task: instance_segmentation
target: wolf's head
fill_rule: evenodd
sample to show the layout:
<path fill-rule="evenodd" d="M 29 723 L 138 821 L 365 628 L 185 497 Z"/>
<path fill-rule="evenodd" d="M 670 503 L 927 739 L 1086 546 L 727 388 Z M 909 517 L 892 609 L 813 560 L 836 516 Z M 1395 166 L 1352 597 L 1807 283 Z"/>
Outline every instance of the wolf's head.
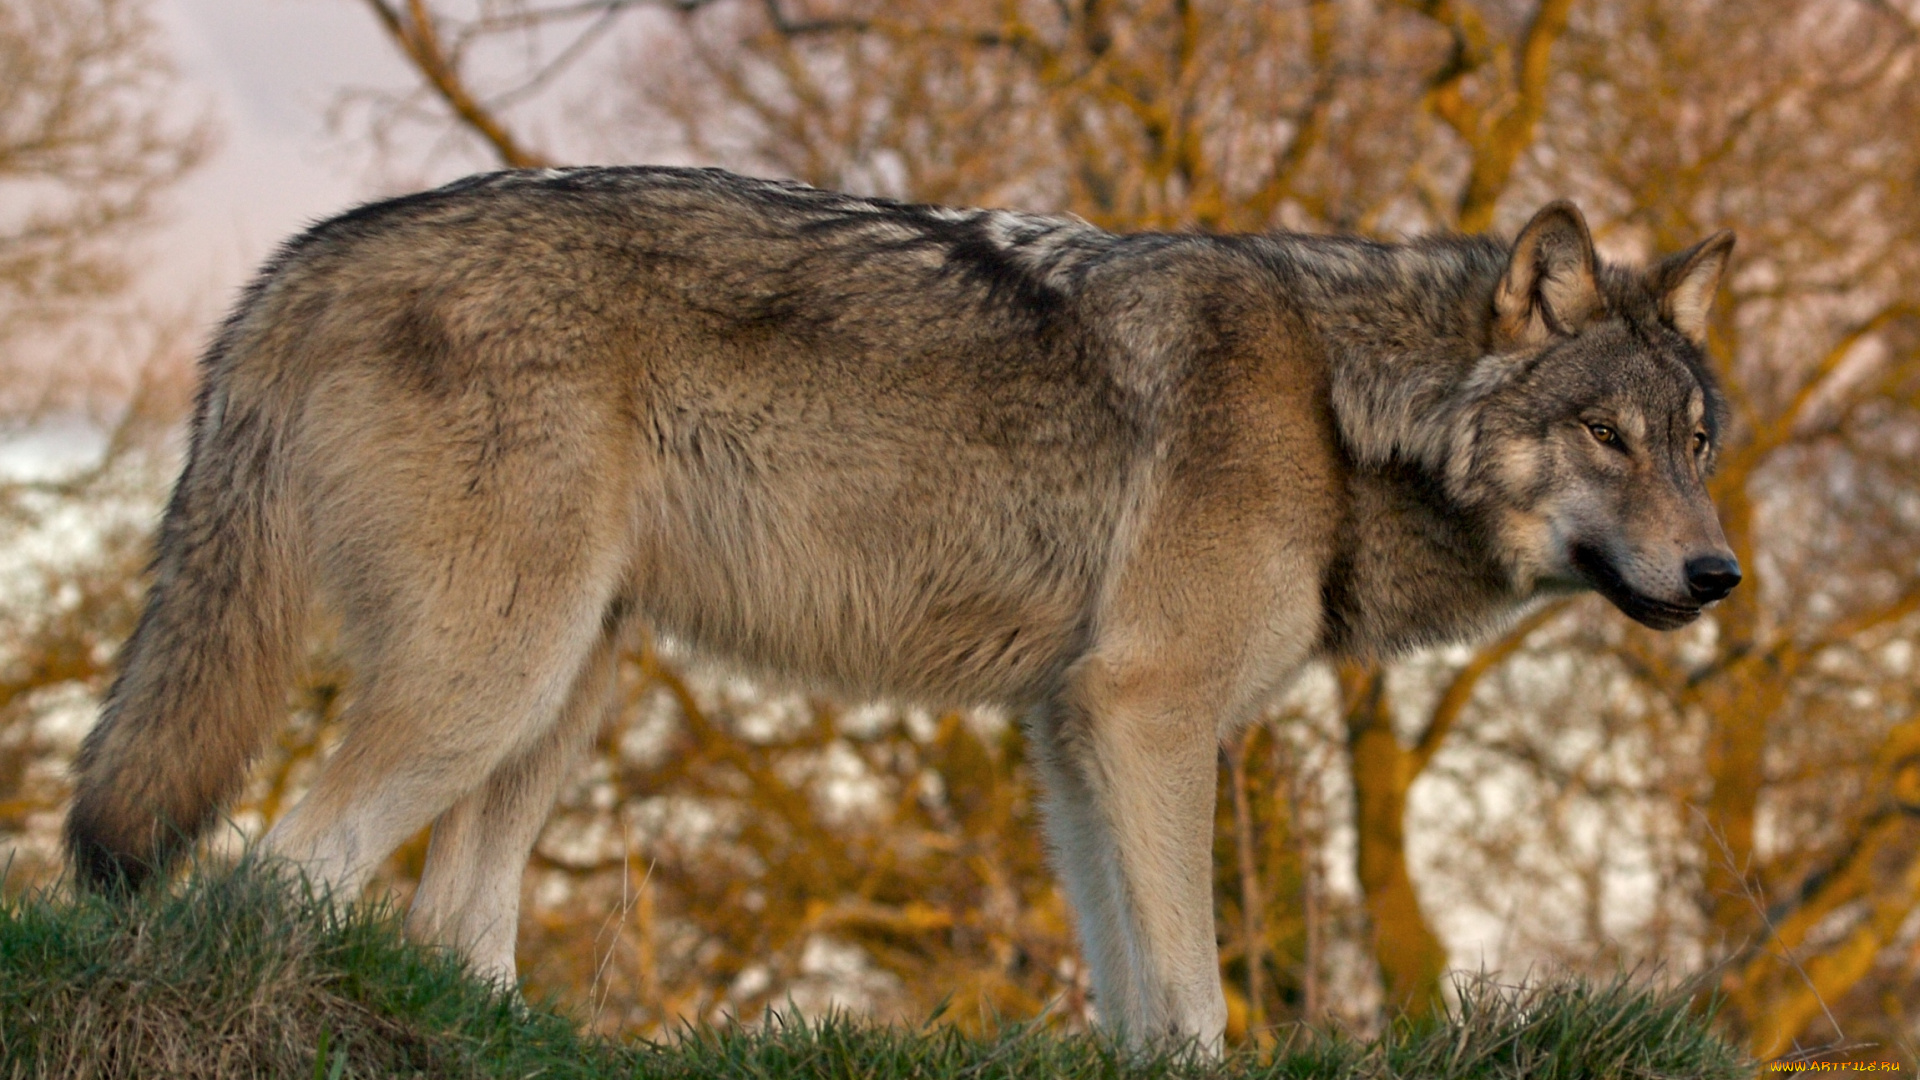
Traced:
<path fill-rule="evenodd" d="M 1449 488 L 1489 510 L 1518 583 L 1537 588 L 1593 587 L 1633 619 L 1660 630 L 1684 626 L 1738 585 L 1742 574 L 1706 492 L 1725 422 L 1725 405 L 1704 355 L 1709 308 L 1734 240 L 1727 231 L 1641 271 L 1603 265 L 1596 259 L 1586 224 L 1576 208 L 1562 201 L 1542 209 L 1519 235 L 1494 296 L 1489 353 L 1478 362 L 1469 381 L 1475 404 L 1447 461 Z"/>

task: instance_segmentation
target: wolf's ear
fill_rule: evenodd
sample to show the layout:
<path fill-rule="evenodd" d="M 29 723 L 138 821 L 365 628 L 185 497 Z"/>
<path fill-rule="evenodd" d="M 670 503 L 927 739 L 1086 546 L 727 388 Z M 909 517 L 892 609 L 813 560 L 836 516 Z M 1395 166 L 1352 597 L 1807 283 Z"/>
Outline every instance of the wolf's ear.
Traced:
<path fill-rule="evenodd" d="M 1649 279 L 1658 297 L 1661 314 L 1681 333 L 1702 349 L 1706 346 L 1709 312 L 1735 241 L 1732 231 L 1724 230 L 1703 241 L 1658 263 L 1650 272 Z"/>
<path fill-rule="evenodd" d="M 1555 336 L 1578 332 L 1603 306 L 1596 282 L 1596 260 L 1590 233 L 1581 213 L 1567 200 L 1550 203 L 1535 215 L 1514 242 L 1507 271 L 1498 285 L 1494 299 L 1496 340 L 1506 348 L 1536 347 L 1547 343 Z"/>

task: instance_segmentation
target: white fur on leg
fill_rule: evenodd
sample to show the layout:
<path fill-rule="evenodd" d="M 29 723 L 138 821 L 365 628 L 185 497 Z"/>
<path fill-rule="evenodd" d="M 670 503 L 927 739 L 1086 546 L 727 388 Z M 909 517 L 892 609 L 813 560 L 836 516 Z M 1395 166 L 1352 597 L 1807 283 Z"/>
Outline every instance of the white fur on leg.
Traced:
<path fill-rule="evenodd" d="M 502 668 L 484 652 L 423 634 L 392 645 L 368 667 L 378 673 L 349 710 L 347 736 L 302 801 L 268 833 L 264 848 L 297 864 L 313 883 L 344 903 L 355 899 L 380 861 L 455 803 L 486 783 L 501 765 L 534 751 L 556 729 L 582 673 L 603 643 L 602 605 L 584 597 L 570 609 L 554 607 L 546 612 L 546 625 L 530 625 L 520 665 Z M 508 933 L 505 967 L 511 970 L 511 930 L 486 927 L 487 915 L 476 913 L 485 937 Z M 515 856 L 513 903 L 517 909 L 518 872 L 527 850 L 522 846 Z M 465 627 L 450 618 L 422 620 L 433 626 Z M 551 792 L 539 803 L 534 830 L 551 803 Z M 471 842 L 485 846 L 494 838 L 478 837 Z"/>
<path fill-rule="evenodd" d="M 1080 764 L 1073 759 L 1058 720 L 1050 714 L 1034 719 L 1030 733 L 1045 795 L 1045 824 L 1055 867 L 1066 889 L 1075 914 L 1084 958 L 1090 969 L 1094 1003 L 1102 1023 L 1120 1028 L 1141 1011 L 1133 975 L 1139 953 L 1127 913 L 1118 902 L 1125 892 L 1113 839 Z"/>
<path fill-rule="evenodd" d="M 1054 786 L 1050 817 L 1062 874 L 1080 910 L 1082 934 L 1098 993 L 1115 999 L 1101 1002 L 1103 1021 L 1116 1024 L 1135 1045 L 1164 1037 L 1194 1041 L 1203 1051 L 1217 1053 L 1223 1044 L 1226 1010 L 1218 969 L 1212 905 L 1212 844 L 1216 744 L 1213 712 L 1196 699 L 1176 703 L 1178 687 L 1158 679 L 1115 680 L 1112 672 L 1089 664 L 1079 683 L 1080 713 L 1071 711 L 1049 741 L 1047 780 Z M 1152 688 L 1152 696 L 1127 692 L 1128 687 Z"/>
<path fill-rule="evenodd" d="M 560 719 L 533 749 L 500 765 L 480 788 L 457 802 L 436 822 L 421 881 L 409 913 L 409 931 L 418 938 L 443 944 L 464 953 L 477 973 L 511 989 L 517 981 L 515 954 L 522 878 L 527 859 L 562 785 L 597 731 L 611 696 L 617 638 L 610 634 L 596 648 L 579 675 Z"/>

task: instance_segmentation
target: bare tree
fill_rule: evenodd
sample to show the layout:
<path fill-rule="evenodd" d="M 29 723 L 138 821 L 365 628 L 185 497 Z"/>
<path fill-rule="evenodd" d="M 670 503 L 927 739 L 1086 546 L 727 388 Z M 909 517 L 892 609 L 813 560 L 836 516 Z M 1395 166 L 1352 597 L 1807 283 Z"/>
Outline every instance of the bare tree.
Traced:
<path fill-rule="evenodd" d="M 0 351 L 0 432 L 37 422 L 48 404 L 68 405 L 100 372 L 48 343 L 86 323 L 99 323 L 130 280 L 133 242 L 155 220 L 160 196 L 200 158 L 209 141 L 206 122 L 177 122 L 174 80 L 151 20 L 139 0 L 0 0 Z M 174 326 L 146 325 L 105 343 L 134 346 L 139 378 L 119 385 L 103 461 L 78 473 L 47 479 L 0 478 L 0 543 L 8 552 L 0 580 L 0 847 L 13 887 L 43 880 L 58 866 L 54 824 L 67 792 L 64 764 L 85 727 L 114 647 L 132 626 L 148 525 L 156 508 L 163 466 L 131 451 L 152 448 L 156 435 L 177 421 L 185 390 L 181 337 Z"/>
<path fill-rule="evenodd" d="M 156 43 L 156 29 L 137 0 L 8 0 L 0 6 L 0 331 L 71 321 L 78 308 L 120 291 L 128 281 L 128 241 L 153 220 L 158 196 L 198 161 L 209 143 L 208 125 L 176 120 L 172 70 Z"/>

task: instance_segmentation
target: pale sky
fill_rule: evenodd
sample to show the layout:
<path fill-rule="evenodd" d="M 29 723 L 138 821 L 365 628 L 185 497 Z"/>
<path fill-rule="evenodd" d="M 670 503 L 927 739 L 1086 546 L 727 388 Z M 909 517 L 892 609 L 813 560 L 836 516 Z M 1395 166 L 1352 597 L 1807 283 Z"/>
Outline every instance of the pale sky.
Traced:
<path fill-rule="evenodd" d="M 362 124 L 343 132 L 329 130 L 328 114 L 348 88 L 402 91 L 417 87 L 417 79 L 361 0 L 149 0 L 151 11 L 167 33 L 166 47 L 182 74 L 181 103 L 209 110 L 221 134 L 218 150 L 173 194 L 173 212 L 154 249 L 141 295 L 164 309 L 177 310 L 183 301 L 206 309 L 208 322 L 224 309 L 248 276 L 279 242 L 309 224 L 368 199 L 440 183 L 497 163 L 479 153 L 428 160 L 424 147 L 434 132 L 416 125 L 406 133 L 422 145 L 405 147 L 406 162 L 377 161 Z M 604 111 L 619 100 L 604 80 L 616 77 L 623 33 L 644 35 L 668 14 L 643 7 L 623 18 L 620 30 L 603 38 L 561 77 L 508 118 L 524 139 L 550 152 L 582 161 L 605 160 L 606 149 L 596 151 L 580 135 L 615 123 Z M 684 160 L 664 145 L 628 130 L 619 155 L 644 154 L 651 160 Z M 482 54 L 481 63 L 512 64 L 501 71 L 512 74 L 526 58 L 509 47 L 507 54 Z M 542 42 L 543 50 L 566 43 L 577 24 Z"/>
<path fill-rule="evenodd" d="M 164 35 L 158 45 L 180 74 L 172 107 L 211 118 L 217 137 L 214 152 L 164 196 L 162 221 L 134 242 L 136 279 L 130 306 L 158 317 L 151 325 L 189 325 L 195 352 L 277 244 L 310 225 L 370 199 L 437 184 L 496 163 L 479 151 L 433 158 L 425 151 L 435 129 L 415 125 L 405 133 L 417 143 L 403 148 L 406 161 L 379 160 L 365 133 L 364 112 L 343 131 L 329 129 L 329 114 L 348 89 L 407 91 L 418 81 L 361 0 L 146 0 Z M 510 118 L 536 146 L 569 145 L 566 135 L 598 108 L 617 45 L 610 34 L 581 63 Z M 62 469 L 97 452 L 101 435 L 86 417 L 71 417 L 27 433 L 0 433 L 0 475 Z M 622 23 L 642 31 L 658 13 L 641 10 Z M 576 147 L 580 161 L 601 156 Z"/>
<path fill-rule="evenodd" d="M 369 155 L 362 147 L 327 130 L 327 110 L 342 89 L 350 85 L 398 88 L 411 84 L 408 71 L 365 8 L 351 0 L 152 0 L 152 12 L 168 32 L 167 46 L 182 73 L 182 100 L 211 110 L 221 136 L 217 152 L 175 191 L 168 223 L 155 238 L 142 289 L 143 297 L 170 309 L 184 302 L 223 310 L 252 269 L 283 239 L 306 225 L 379 193 L 369 179 Z"/>
<path fill-rule="evenodd" d="M 253 271 L 279 242 L 308 224 L 380 193 L 369 180 L 371 156 L 364 147 L 327 132 L 327 108 L 346 85 L 400 88 L 411 85 L 408 71 L 359 0 L 148 0 L 148 9 L 165 33 L 160 48 L 174 60 L 181 77 L 174 106 L 210 115 L 219 136 L 216 152 L 166 195 L 162 223 L 136 241 L 138 275 L 131 304 L 171 322 L 180 315 L 189 320 L 195 352 Z M 91 419 L 63 414 L 0 438 L 0 476 L 54 475 L 91 460 L 104 447 L 103 434 Z"/>

